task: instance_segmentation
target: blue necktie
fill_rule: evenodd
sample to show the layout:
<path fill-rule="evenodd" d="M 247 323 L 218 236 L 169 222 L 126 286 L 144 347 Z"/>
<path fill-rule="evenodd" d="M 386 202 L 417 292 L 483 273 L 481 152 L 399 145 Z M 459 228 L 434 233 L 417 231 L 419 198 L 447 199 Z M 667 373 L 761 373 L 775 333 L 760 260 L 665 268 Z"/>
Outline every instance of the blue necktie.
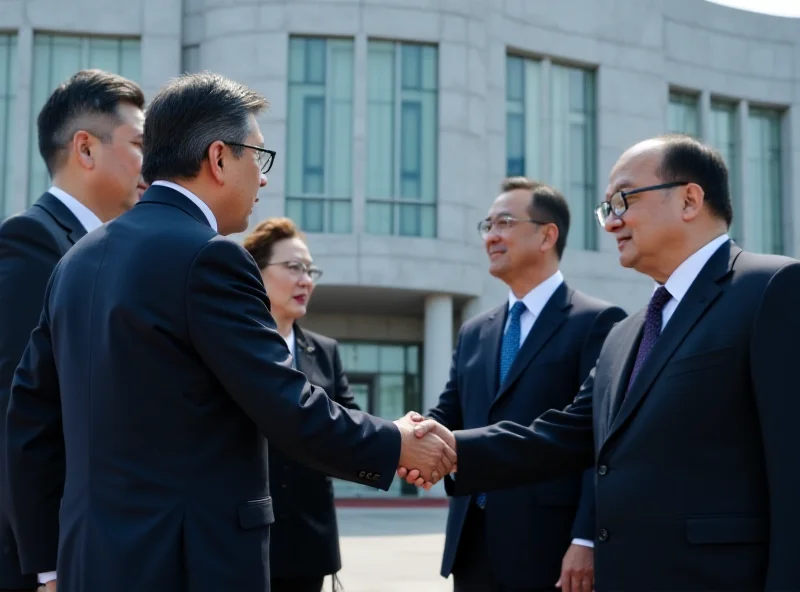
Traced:
<path fill-rule="evenodd" d="M 521 329 L 520 318 L 526 307 L 522 301 L 517 301 L 511 308 L 508 319 L 508 325 L 503 337 L 501 347 L 500 364 L 499 387 L 502 387 L 515 358 L 520 347 Z M 485 506 L 486 498 L 486 494 L 482 493 L 476 495 L 476 503 L 482 510 Z"/>

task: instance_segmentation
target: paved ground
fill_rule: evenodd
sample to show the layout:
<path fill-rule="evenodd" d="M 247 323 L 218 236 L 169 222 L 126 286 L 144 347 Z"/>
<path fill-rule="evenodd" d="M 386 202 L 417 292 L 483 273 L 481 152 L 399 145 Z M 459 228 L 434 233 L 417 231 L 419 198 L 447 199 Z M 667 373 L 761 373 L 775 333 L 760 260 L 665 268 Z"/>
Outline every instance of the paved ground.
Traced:
<path fill-rule="evenodd" d="M 452 592 L 452 579 L 445 580 L 439 575 L 447 510 L 427 508 L 371 509 L 339 508 L 337 512 L 339 523 L 343 568 L 338 577 L 347 592 Z M 325 592 L 331 592 L 331 583 L 326 579 Z"/>

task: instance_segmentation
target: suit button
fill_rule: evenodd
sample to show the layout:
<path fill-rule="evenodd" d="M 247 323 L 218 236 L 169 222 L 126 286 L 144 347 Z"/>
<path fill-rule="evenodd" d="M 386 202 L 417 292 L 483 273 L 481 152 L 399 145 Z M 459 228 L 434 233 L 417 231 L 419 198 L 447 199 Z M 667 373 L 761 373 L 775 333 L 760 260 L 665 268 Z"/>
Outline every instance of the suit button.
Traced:
<path fill-rule="evenodd" d="M 377 481 L 378 480 L 379 480 L 381 476 L 380 473 L 376 473 L 373 475 L 373 479 Z"/>
<path fill-rule="evenodd" d="M 605 465 L 600 465 L 597 470 L 598 474 L 602 476 L 606 475 L 608 471 L 608 467 Z"/>
<path fill-rule="evenodd" d="M 367 478 L 365 479 L 371 480 L 373 478 L 373 474 L 370 472 L 371 473 L 367 473 L 365 477 Z"/>
<path fill-rule="evenodd" d="M 608 540 L 609 536 L 609 532 L 605 529 L 600 529 L 599 533 L 598 534 L 598 540 L 601 542 L 605 542 Z"/>
<path fill-rule="evenodd" d="M 364 471 L 360 471 L 362 472 L 359 472 L 359 478 L 364 478 L 366 473 Z"/>

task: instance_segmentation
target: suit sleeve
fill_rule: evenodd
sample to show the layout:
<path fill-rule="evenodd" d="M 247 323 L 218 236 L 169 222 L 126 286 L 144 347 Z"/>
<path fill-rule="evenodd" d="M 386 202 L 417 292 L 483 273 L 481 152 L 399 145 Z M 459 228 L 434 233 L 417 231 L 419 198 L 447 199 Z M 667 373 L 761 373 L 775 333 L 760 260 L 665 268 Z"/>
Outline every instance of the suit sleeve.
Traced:
<path fill-rule="evenodd" d="M 58 376 L 54 358 L 46 306 L 39 324 L 33 332 L 14 377 L 6 418 L 6 453 L 9 508 L 9 517 L 18 544 L 22 573 L 42 573 L 56 570 L 59 534 L 59 513 L 65 478 L 65 455 Z"/>
<path fill-rule="evenodd" d="M 355 400 L 353 394 L 350 388 L 347 376 L 343 369 L 338 344 L 334 344 L 333 357 L 334 380 L 335 386 L 334 400 L 343 407 L 353 410 L 361 410 Z"/>
<path fill-rule="evenodd" d="M 765 590 L 800 590 L 800 573 L 797 569 L 797 541 L 800 530 L 800 514 L 797 510 L 797 502 L 800 497 L 800 473 L 798 469 L 797 420 L 800 415 L 800 400 L 797 383 L 797 369 L 800 364 L 800 352 L 797 341 L 800 334 L 800 316 L 797 308 L 800 295 L 800 264 L 792 263 L 779 270 L 768 284 L 756 315 L 750 346 L 751 375 L 763 441 L 769 496 L 769 546 Z"/>
<path fill-rule="evenodd" d="M 454 495 L 464 495 L 530 484 L 587 469 L 593 462 L 592 394 L 595 369 L 593 369 L 572 404 L 562 410 L 548 410 L 527 427 L 506 420 L 490 426 L 455 432 L 458 472 L 454 484 Z"/>
<path fill-rule="evenodd" d="M 335 477 L 387 490 L 392 481 L 400 456 L 400 432 L 393 423 L 358 411 L 347 410 L 329 398 L 324 391 L 309 384 L 304 375 L 292 368 L 290 351 L 278 333 L 268 309 L 268 301 L 257 267 L 249 256 L 239 245 L 227 240 L 213 240 L 203 247 L 192 264 L 187 283 L 187 321 L 191 338 L 201 358 L 234 400 L 254 422 L 270 443 L 304 464 Z"/>
<path fill-rule="evenodd" d="M 588 334 L 581 353 L 580 368 L 580 380 L 585 380 L 596 363 L 605 340 L 612 327 L 627 316 L 621 308 L 615 307 L 609 307 L 598 314 Z M 595 537 L 596 515 L 595 478 L 594 467 L 585 470 L 582 479 L 581 493 L 572 531 L 572 538 L 593 541 Z"/>
<path fill-rule="evenodd" d="M 24 537 L 25 547 L 20 549 L 24 573 L 55 569 L 55 552 L 58 540 L 57 511 L 52 512 L 52 499 L 60 500 L 60 492 L 63 487 L 63 450 L 55 451 L 60 438 L 60 402 L 34 393 L 30 397 L 22 390 L 12 406 L 12 384 L 15 372 L 41 316 L 47 283 L 62 253 L 52 236 L 39 221 L 25 216 L 15 216 L 7 220 L 0 228 L 0 326 L 2 330 L 2 351 L 0 361 L 0 474 L 8 476 L 2 480 L 2 506 L 12 521 L 12 529 Z M 33 474 L 37 460 L 45 460 L 48 464 L 42 475 Z M 29 364 L 48 358 L 44 356 L 27 357 L 29 374 L 35 370 Z M 47 454 L 38 446 L 48 447 L 53 453 Z M 12 413 L 9 433 L 8 416 L 9 407 Z M 42 502 L 47 507 L 40 510 L 34 509 Z M 19 455 L 31 458 L 31 462 L 22 461 Z M 25 413 L 24 419 L 17 416 L 17 411 Z"/>

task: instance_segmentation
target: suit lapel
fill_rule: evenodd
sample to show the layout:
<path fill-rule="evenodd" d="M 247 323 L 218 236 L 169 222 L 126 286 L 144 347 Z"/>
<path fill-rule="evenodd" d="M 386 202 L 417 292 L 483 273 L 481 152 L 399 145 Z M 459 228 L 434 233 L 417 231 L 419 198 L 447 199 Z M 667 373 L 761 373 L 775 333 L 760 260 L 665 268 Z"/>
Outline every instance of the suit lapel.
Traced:
<path fill-rule="evenodd" d="M 487 379 L 486 391 L 489 396 L 489 401 L 493 400 L 498 388 L 498 373 L 499 359 L 504 326 L 506 321 L 508 304 L 495 308 L 481 328 L 480 337 L 480 343 L 487 349 L 486 362 L 486 381 Z"/>
<path fill-rule="evenodd" d="M 625 397 L 625 391 L 636 357 L 646 315 L 646 309 L 640 311 L 630 318 L 625 324 L 626 329 L 617 337 L 619 345 L 617 350 L 628 354 L 615 359 L 611 374 L 612 380 L 610 387 L 610 400 L 607 408 L 606 425 L 606 430 L 608 430 L 619 411 L 621 404 Z"/>
<path fill-rule="evenodd" d="M 86 230 L 75 216 L 63 202 L 48 192 L 43 194 L 37 201 L 35 205 L 43 209 L 65 230 L 67 237 L 71 244 L 74 244 L 86 234 Z"/>
<path fill-rule="evenodd" d="M 617 433 L 639 406 L 666 364 L 706 311 L 723 292 L 719 284 L 730 272 L 733 262 L 741 251 L 730 242 L 721 246 L 704 267 L 692 284 L 658 339 L 634 381 L 628 393 L 624 396 L 624 387 L 630 373 L 621 376 L 618 391 L 624 398 L 617 414 L 613 419 L 608 435 L 607 441 Z M 634 339 L 627 359 L 626 370 L 630 368 L 631 355 L 635 357 L 639 339 Z"/>
<path fill-rule="evenodd" d="M 314 367 L 313 360 L 313 353 L 316 349 L 310 342 L 300 327 L 294 323 L 295 343 L 295 352 L 292 352 L 295 358 L 296 369 L 308 376 Z"/>
<path fill-rule="evenodd" d="M 549 299 L 539 315 L 517 354 L 505 380 L 503 384 L 501 384 L 493 405 L 497 403 L 508 392 L 510 387 L 519 377 L 522 372 L 532 361 L 559 328 L 566 321 L 568 311 L 571 306 L 570 300 L 574 291 L 567 288 L 566 284 L 562 283 Z M 498 342 L 498 351 L 501 346 Z"/>

